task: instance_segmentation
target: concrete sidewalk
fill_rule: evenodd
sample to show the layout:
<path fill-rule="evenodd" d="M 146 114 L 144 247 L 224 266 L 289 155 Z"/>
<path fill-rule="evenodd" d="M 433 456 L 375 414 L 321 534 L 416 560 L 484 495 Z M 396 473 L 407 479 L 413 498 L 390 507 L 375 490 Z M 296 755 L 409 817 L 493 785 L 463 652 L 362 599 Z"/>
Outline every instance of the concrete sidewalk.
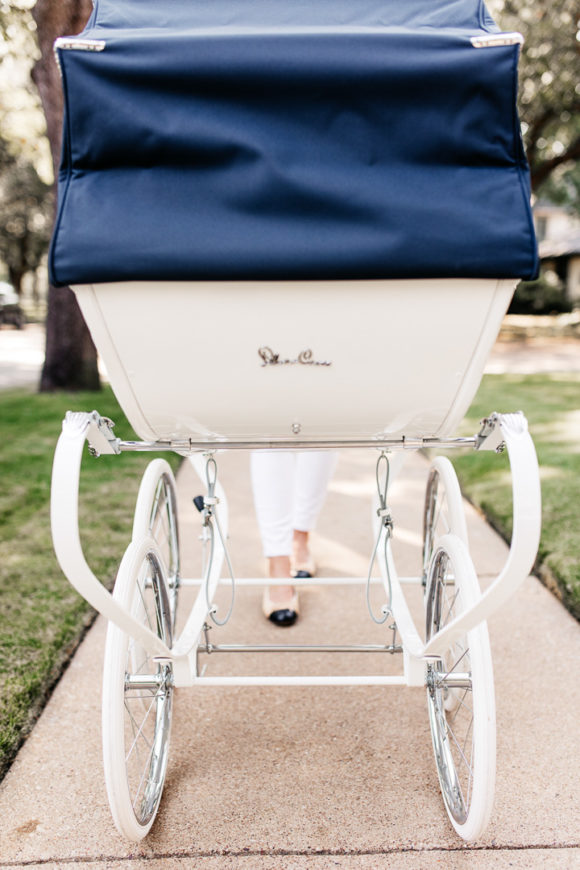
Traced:
<path fill-rule="evenodd" d="M 45 329 L 43 324 L 28 324 L 21 330 L 5 327 L 0 328 L 0 389 L 25 388 L 32 388 L 38 385 L 44 359 L 45 349 Z"/>
<path fill-rule="evenodd" d="M 100 688 L 104 626 L 99 619 L 74 659 L 0 789 L 0 867 L 65 867 L 73 863 L 98 870 L 132 867 L 270 870 L 274 868 L 403 868 L 571 868 L 580 866 L 580 818 L 578 813 L 580 688 L 578 678 L 580 627 L 537 579 L 529 578 L 509 606 L 490 621 L 495 670 L 498 728 L 498 775 L 494 816 L 484 839 L 474 844 L 461 844 L 450 827 L 441 800 L 431 746 L 424 690 L 403 688 L 246 688 L 181 690 L 177 693 L 169 770 L 160 813 L 150 836 L 140 846 L 122 841 L 114 829 L 106 801 L 100 756 Z M 374 458 L 363 452 L 343 453 L 313 542 L 322 575 L 364 574 L 371 549 L 369 497 L 374 484 Z M 384 640 L 384 630 L 372 624 L 366 612 L 363 588 L 305 589 L 299 623 L 283 635 L 290 642 L 371 642 Z M 219 456 L 220 476 L 230 500 L 232 558 L 239 577 L 261 574 L 263 568 L 250 491 L 247 454 L 227 453 Z M 401 574 L 416 573 L 427 462 L 414 454 L 393 489 L 397 567 Z M 213 640 L 280 641 L 282 633 L 261 617 L 259 589 L 239 588 L 234 618 L 225 629 L 213 629 Z M 504 563 L 507 547 L 469 506 L 468 521 L 472 556 L 485 584 Z M 374 666 L 353 656 L 327 662 L 329 655 L 257 662 L 249 653 L 236 668 L 256 672 L 267 665 L 289 672 L 340 673 Z M 201 490 L 188 465 L 179 476 L 183 541 L 196 536 L 191 498 Z M 410 591 L 416 625 L 422 626 L 421 593 Z M 224 655 L 211 669 L 215 674 L 229 664 Z M 389 660 L 387 668 L 398 668 L 401 662 Z"/>

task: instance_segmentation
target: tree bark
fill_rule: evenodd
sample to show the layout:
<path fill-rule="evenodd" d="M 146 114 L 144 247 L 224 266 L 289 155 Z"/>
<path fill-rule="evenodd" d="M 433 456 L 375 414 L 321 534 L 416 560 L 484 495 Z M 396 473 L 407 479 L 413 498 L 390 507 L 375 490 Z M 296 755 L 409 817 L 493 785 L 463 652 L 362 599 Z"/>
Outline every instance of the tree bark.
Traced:
<path fill-rule="evenodd" d="M 75 295 L 69 288 L 57 288 L 50 285 L 49 289 L 46 328 L 46 354 L 40 382 L 40 391 L 52 391 L 60 389 L 81 390 L 98 390 L 100 386 L 96 350 L 79 308 Z M 37 26 L 38 38 L 41 56 L 33 69 L 33 77 L 38 89 L 46 118 L 47 134 L 50 143 L 55 176 L 57 179 L 62 139 L 63 103 L 60 77 L 54 56 L 53 45 L 56 37 L 80 33 L 92 10 L 91 0 L 38 0 L 32 11 Z"/>

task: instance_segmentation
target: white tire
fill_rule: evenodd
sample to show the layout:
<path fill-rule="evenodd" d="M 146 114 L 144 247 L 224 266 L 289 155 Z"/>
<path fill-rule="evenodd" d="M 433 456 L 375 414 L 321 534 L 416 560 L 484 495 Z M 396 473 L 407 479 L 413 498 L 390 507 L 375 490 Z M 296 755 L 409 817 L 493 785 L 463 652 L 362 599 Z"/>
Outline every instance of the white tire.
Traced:
<path fill-rule="evenodd" d="M 156 662 L 147 650 L 111 622 L 107 632 L 104 667 L 102 719 L 103 755 L 105 778 L 110 807 L 116 827 L 122 835 L 133 841 L 140 841 L 151 828 L 160 803 L 167 765 L 172 711 L 173 691 L 171 664 Z M 163 561 L 154 541 L 149 537 L 130 544 L 122 560 L 114 589 L 114 598 L 136 618 L 151 629 L 170 647 L 172 642 L 170 606 Z"/>
<path fill-rule="evenodd" d="M 172 618 L 172 631 L 175 627 L 180 578 L 180 558 L 176 483 L 171 468 L 165 459 L 157 458 L 149 464 L 143 476 L 138 494 L 135 512 L 132 538 L 138 541 L 148 536 L 152 537 L 156 544 L 163 560 L 167 578 Z"/>
<path fill-rule="evenodd" d="M 450 648 L 444 656 L 428 665 L 427 696 L 432 739 L 440 785 L 446 808 L 453 827 L 463 839 L 470 841 L 480 837 L 489 821 L 493 807 L 495 784 L 496 737 L 495 722 L 495 703 L 492 662 L 487 626 L 485 622 L 470 631 Z M 477 601 L 481 594 L 472 561 L 462 540 L 453 534 L 440 538 L 430 564 L 426 601 L 426 635 L 428 640 L 458 615 Z"/>
<path fill-rule="evenodd" d="M 456 473 L 450 460 L 445 457 L 436 457 L 431 466 L 426 489 L 423 520 L 423 582 L 426 583 L 430 562 L 439 538 L 446 534 L 453 534 L 460 538 L 468 549 L 467 527 L 461 492 Z"/>

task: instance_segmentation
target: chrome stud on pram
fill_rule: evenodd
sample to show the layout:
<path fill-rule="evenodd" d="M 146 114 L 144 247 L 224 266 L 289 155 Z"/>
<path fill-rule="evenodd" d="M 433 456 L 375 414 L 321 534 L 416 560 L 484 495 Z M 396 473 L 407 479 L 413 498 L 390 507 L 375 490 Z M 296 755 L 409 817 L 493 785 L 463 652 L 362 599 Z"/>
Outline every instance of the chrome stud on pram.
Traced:
<path fill-rule="evenodd" d="M 198 5 L 187 0 L 100 0 L 83 35 L 56 44 L 65 87 L 66 119 L 59 213 L 51 254 L 52 281 L 73 287 L 121 405 L 141 441 L 121 441 L 98 412 L 67 414 L 54 459 L 51 512 L 54 545 L 62 570 L 80 593 L 110 621 L 105 654 L 103 729 L 105 776 L 115 825 L 128 839 L 141 840 L 153 824 L 165 782 L 174 692 L 185 687 L 248 685 L 412 686 L 425 690 L 437 770 L 448 815 L 458 834 L 469 841 L 482 835 L 492 810 L 495 770 L 495 724 L 493 678 L 486 619 L 517 589 L 534 564 L 540 529 L 540 490 L 536 456 L 523 414 L 491 414 L 472 438 L 453 435 L 473 398 L 518 277 L 533 277 L 537 263 L 527 192 L 527 177 L 514 111 L 518 34 L 500 34 L 477 0 L 368 4 L 353 25 L 353 9 L 336 0 L 319 3 L 241 2 L 234 13 L 228 0 Z M 228 503 L 216 473 L 218 451 L 258 449 L 347 449 L 363 446 L 378 463 L 374 536 L 386 603 L 370 614 L 385 630 L 384 644 L 271 645 L 219 643 L 219 626 L 231 615 L 214 607 L 224 561 L 232 575 L 227 547 Z M 429 448 L 508 451 L 512 473 L 514 522 L 509 558 L 500 574 L 482 594 L 471 558 L 459 486 L 449 459 L 438 457 L 432 464 L 425 495 L 422 557 L 415 578 L 399 578 L 393 556 L 387 472 L 406 451 Z M 205 491 L 199 516 L 206 557 L 196 577 L 181 577 L 175 479 L 165 459 L 152 461 L 139 490 L 132 535 L 111 596 L 85 562 L 78 532 L 78 480 L 85 441 L 95 456 L 131 451 L 174 451 L 192 463 Z M 401 674 L 369 676 L 212 676 L 206 664 L 212 654 L 282 651 L 379 652 L 403 657 Z M 424 586 L 426 632 L 416 627 L 403 592 L 408 581 Z M 177 637 L 175 619 L 181 587 L 197 585 L 200 591 Z"/>

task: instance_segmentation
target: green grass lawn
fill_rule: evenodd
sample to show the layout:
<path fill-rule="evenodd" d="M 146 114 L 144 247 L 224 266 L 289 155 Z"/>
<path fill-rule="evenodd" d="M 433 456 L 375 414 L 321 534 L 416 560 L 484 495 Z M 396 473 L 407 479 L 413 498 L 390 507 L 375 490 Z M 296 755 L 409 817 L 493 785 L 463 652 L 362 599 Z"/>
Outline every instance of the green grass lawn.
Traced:
<path fill-rule="evenodd" d="M 542 495 L 542 531 L 537 567 L 541 573 L 547 570 L 556 583 L 564 605 L 580 620 L 580 525 L 578 519 L 580 511 L 580 375 L 571 373 L 554 375 L 489 375 L 485 376 L 463 427 L 463 432 L 472 434 L 479 429 L 479 420 L 493 411 L 504 412 L 521 410 L 526 414 L 539 458 Z M 483 510 L 494 526 L 509 540 L 512 528 L 511 480 L 507 455 L 471 452 L 467 455 L 451 456 L 458 474 L 464 494 Z"/>
<path fill-rule="evenodd" d="M 124 439 L 135 437 L 110 390 L 106 389 L 99 393 L 39 395 L 21 391 L 0 392 L 0 779 L 6 769 L 91 620 L 94 613 L 68 583 L 58 567 L 52 548 L 49 523 L 49 499 L 52 458 L 64 415 L 67 410 L 96 410 L 116 421 L 115 434 Z M 88 562 L 98 577 L 110 585 L 130 537 L 133 512 L 141 475 L 153 455 L 128 453 L 92 459 L 87 453 L 83 461 L 81 477 L 80 520 L 81 537 Z M 176 467 L 180 458 L 168 454 L 169 461 Z"/>

